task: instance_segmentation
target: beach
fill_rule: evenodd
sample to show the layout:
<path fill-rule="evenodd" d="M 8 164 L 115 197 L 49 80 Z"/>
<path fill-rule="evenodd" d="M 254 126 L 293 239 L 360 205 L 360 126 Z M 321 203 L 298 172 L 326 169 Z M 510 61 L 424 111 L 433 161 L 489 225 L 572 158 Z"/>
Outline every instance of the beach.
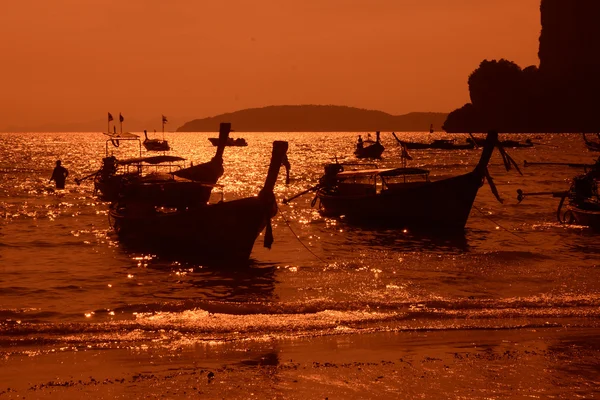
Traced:
<path fill-rule="evenodd" d="M 578 170 L 550 165 L 522 168 L 523 175 L 505 169 L 501 155 L 494 153 L 488 167 L 504 203 L 499 203 L 485 183 L 479 190 L 464 232 L 449 236 L 408 230 L 372 229 L 321 215 L 310 194 L 285 205 L 282 201 L 317 183 L 332 155 L 353 153 L 355 133 L 332 134 L 244 133 L 249 146 L 225 149 L 223 178 L 225 200 L 256 195 L 263 185 L 273 141 L 283 139 L 289 142 L 290 184 L 281 176 L 274 189 L 280 206 L 272 224 L 274 240 L 271 250 L 263 247 L 263 235 L 256 240 L 249 264 L 212 266 L 183 257 L 157 254 L 125 246 L 111 228 L 106 203 L 96 198 L 91 180 L 75 185 L 72 180 L 96 171 L 107 148 L 123 160 L 139 149 L 124 145 L 114 148 L 96 133 L 1 134 L 0 153 L 9 161 L 0 177 L 0 385 L 0 399 L 149 399 L 245 399 L 249 398 L 308 399 L 470 399 L 593 398 L 599 395 L 600 248 L 596 233 L 585 227 L 556 222 L 557 198 L 529 196 L 519 203 L 515 191 L 538 192 L 565 189 Z M 508 150 L 516 161 L 593 162 L 579 135 L 524 135 L 515 137 L 522 141 L 532 137 L 540 146 Z M 431 171 L 431 180 L 467 173 L 478 163 L 481 149 L 453 151 L 414 150 L 411 165 Z M 215 156 L 207 133 L 168 135 L 175 153 L 196 164 Z M 65 190 L 52 190 L 47 182 L 58 157 L 70 172 Z M 386 152 L 380 167 L 395 167 L 401 151 L 390 132 L 381 133 Z M 396 133 L 409 141 L 427 141 L 429 133 Z M 454 135 L 462 143 L 466 136 Z M 322 144 L 316 152 L 315 139 Z"/>
<path fill-rule="evenodd" d="M 123 349 L 56 349 L 34 357 L 21 356 L 4 358 L 0 364 L 0 398 L 110 399 L 114 398 L 147 399 L 151 398 L 182 399 L 202 398 L 211 399 L 379 399 L 383 398 L 420 399 L 500 399 L 551 398 L 558 399 L 595 398 L 600 395 L 600 330 L 587 328 L 524 328 L 519 330 L 455 330 L 398 332 L 367 334 L 343 334 L 292 340 L 280 340 L 266 337 L 260 341 L 236 341 L 229 343 L 196 343 L 170 349 L 160 346 L 132 344 Z"/>

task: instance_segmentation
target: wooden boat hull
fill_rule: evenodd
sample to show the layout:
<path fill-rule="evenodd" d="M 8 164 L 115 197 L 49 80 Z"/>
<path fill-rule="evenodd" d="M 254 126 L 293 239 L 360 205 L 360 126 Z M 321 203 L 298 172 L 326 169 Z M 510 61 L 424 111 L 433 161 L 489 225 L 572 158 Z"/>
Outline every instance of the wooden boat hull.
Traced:
<path fill-rule="evenodd" d="M 423 182 L 418 185 L 402 188 L 388 189 L 376 194 L 367 194 L 347 196 L 342 196 L 328 193 L 322 189 L 317 192 L 317 196 L 320 201 L 320 210 L 323 215 L 337 217 L 343 216 L 350 221 L 376 225 L 396 227 L 455 229 L 464 229 L 479 187 L 483 184 L 483 174 L 474 171 L 467 174 L 434 182 Z"/>
<path fill-rule="evenodd" d="M 246 146 L 248 145 L 244 138 L 240 138 L 234 139 L 229 137 L 225 145 L 228 146 Z M 219 138 L 208 138 L 208 139 L 213 145 L 214 146 L 218 146 L 219 142 Z"/>
<path fill-rule="evenodd" d="M 568 212 L 572 213 L 574 220 L 578 225 L 587 226 L 591 228 L 596 231 L 600 231 L 600 209 L 594 210 L 588 210 L 582 209 L 571 205 L 567 207 Z"/>
<path fill-rule="evenodd" d="M 171 252 L 208 261 L 231 262 L 243 262 L 249 259 L 254 242 L 276 213 L 274 197 L 270 201 L 257 197 L 253 197 L 202 206 L 186 210 L 164 213 L 154 211 L 140 212 L 139 208 L 126 209 L 113 204 L 109 212 L 111 223 L 120 240 L 126 244 L 158 252 Z"/>
<path fill-rule="evenodd" d="M 143 145 L 147 151 L 169 151 L 170 147 L 167 141 L 163 141 L 154 139 L 150 140 L 144 140 Z"/>
<path fill-rule="evenodd" d="M 321 178 L 317 196 L 321 213 L 326 216 L 343 217 L 350 222 L 357 222 L 364 225 L 421 228 L 431 232 L 435 230 L 462 230 L 465 226 L 478 191 L 484 181 L 488 164 L 497 141 L 498 134 L 494 131 L 489 131 L 479 162 L 470 173 L 432 182 L 428 180 L 420 182 L 409 181 L 395 182 L 388 180 L 379 188 L 374 184 L 378 176 L 385 177 L 399 176 L 396 170 L 387 170 L 344 171 L 339 169 L 339 165 L 333 164 L 326 166 L 325 175 Z M 370 176 L 368 184 L 355 181 L 361 176 Z"/>
<path fill-rule="evenodd" d="M 381 143 L 375 143 L 365 147 L 361 149 L 357 149 L 354 154 L 355 154 L 357 158 L 380 158 L 385 148 Z"/>

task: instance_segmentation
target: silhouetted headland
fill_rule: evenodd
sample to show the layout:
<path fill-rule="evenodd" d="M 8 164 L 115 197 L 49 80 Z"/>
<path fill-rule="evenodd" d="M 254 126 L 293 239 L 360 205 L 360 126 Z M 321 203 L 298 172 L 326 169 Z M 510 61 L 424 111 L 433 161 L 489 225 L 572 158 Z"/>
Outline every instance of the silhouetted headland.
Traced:
<path fill-rule="evenodd" d="M 600 17 L 600 0 L 541 0 L 541 16 L 542 28 L 538 55 L 540 60 L 539 66 L 529 66 L 523 69 L 513 62 L 504 59 L 488 61 L 484 60 L 468 79 L 471 102 L 450 113 L 443 127 L 448 132 L 485 132 L 492 128 L 504 132 L 600 132 L 600 120 L 596 114 L 600 106 L 600 34 L 596 24 Z"/>
<path fill-rule="evenodd" d="M 403 115 L 393 115 L 380 111 L 362 109 L 344 106 L 326 105 L 281 105 L 247 109 L 206 118 L 193 120 L 178 128 L 177 132 L 212 132 L 219 121 L 228 120 L 235 126 L 237 131 L 244 132 L 346 132 L 383 131 L 426 131 L 432 123 L 434 127 L 441 127 L 448 114 L 435 112 L 416 112 Z"/>

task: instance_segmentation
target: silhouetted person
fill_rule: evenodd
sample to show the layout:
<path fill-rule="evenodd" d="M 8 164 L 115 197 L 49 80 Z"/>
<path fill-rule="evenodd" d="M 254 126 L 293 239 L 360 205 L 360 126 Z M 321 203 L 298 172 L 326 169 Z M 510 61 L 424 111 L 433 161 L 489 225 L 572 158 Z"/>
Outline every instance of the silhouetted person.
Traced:
<path fill-rule="evenodd" d="M 69 173 L 67 169 L 61 166 L 61 162 L 62 161 L 58 160 L 56 162 L 56 166 L 53 171 L 52 175 L 49 181 L 50 183 L 53 179 L 55 181 L 57 190 L 58 189 L 64 189 L 65 185 L 66 178 L 68 177 Z"/>
<path fill-rule="evenodd" d="M 357 148 L 358 150 L 362 150 L 363 148 L 363 140 L 360 134 L 358 137 Z"/>
<path fill-rule="evenodd" d="M 380 131 L 376 131 L 376 143 L 380 143 Z"/>

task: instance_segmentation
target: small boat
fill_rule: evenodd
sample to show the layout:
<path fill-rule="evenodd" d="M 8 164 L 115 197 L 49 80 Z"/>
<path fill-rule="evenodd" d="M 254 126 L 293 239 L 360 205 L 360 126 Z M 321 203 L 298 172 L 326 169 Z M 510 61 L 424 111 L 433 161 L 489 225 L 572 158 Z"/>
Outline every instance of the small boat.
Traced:
<path fill-rule="evenodd" d="M 226 143 L 226 146 L 246 146 L 248 145 L 245 139 L 243 138 L 238 138 L 234 139 L 229 137 Z M 208 139 L 213 145 L 214 146 L 218 146 L 219 142 L 219 138 L 208 138 Z"/>
<path fill-rule="evenodd" d="M 501 145 L 505 148 L 530 148 L 534 146 L 534 144 L 531 139 L 527 139 L 523 142 L 512 140 L 499 140 L 500 145 Z M 478 146 L 482 146 L 485 142 L 485 138 L 477 138 L 470 134 L 470 138 L 466 139 L 467 143 L 474 143 Z"/>
<path fill-rule="evenodd" d="M 347 221 L 383 226 L 443 229 L 464 229 L 478 190 L 482 185 L 487 172 L 487 165 L 497 141 L 497 132 L 489 132 L 479 162 L 472 172 L 462 175 L 436 181 L 429 180 L 429 171 L 417 168 L 381 168 L 357 170 L 345 170 L 343 164 L 330 164 L 325 167 L 325 174 L 321 179 L 316 192 L 320 212 L 325 216 L 344 217 Z"/>
<path fill-rule="evenodd" d="M 380 133 L 378 130 L 376 133 L 376 141 L 374 142 L 371 140 L 367 139 L 366 143 L 373 143 L 366 146 L 365 147 L 362 140 L 359 135 L 359 141 L 356 149 L 354 153 L 357 158 L 369 158 L 376 159 L 381 158 L 382 153 L 385 149 L 380 140 Z"/>
<path fill-rule="evenodd" d="M 125 197 L 112 204 L 109 213 L 111 223 L 120 240 L 130 246 L 148 248 L 157 253 L 163 252 L 180 254 L 208 262 L 227 263 L 243 263 L 248 261 L 255 241 L 261 232 L 266 228 L 265 239 L 265 246 L 270 248 L 272 243 L 271 218 L 277 214 L 276 200 L 273 191 L 280 168 L 285 159 L 288 146 L 287 142 L 277 141 L 273 143 L 272 157 L 264 187 L 257 196 L 212 204 L 200 203 L 194 195 L 186 195 L 184 190 L 177 206 L 166 205 L 152 197 L 131 202 Z"/>
<path fill-rule="evenodd" d="M 591 151 L 600 151 L 600 141 L 598 142 L 588 140 L 585 133 L 583 133 L 583 138 L 587 148 Z M 598 133 L 598 137 L 600 140 L 600 133 Z"/>
<path fill-rule="evenodd" d="M 589 227 L 596 231 L 600 231 L 600 197 L 598 191 L 598 181 L 600 177 L 600 157 L 595 164 L 538 163 L 527 163 L 524 165 L 566 165 L 570 167 L 581 167 L 585 168 L 585 173 L 577 176 L 572 179 L 571 186 L 567 191 L 549 192 L 541 192 L 525 193 L 519 189 L 517 199 L 520 203 L 526 196 L 552 195 L 560 200 L 556 213 L 557 218 L 560 223 L 571 224 L 576 224 Z M 566 209 L 563 213 L 563 207 L 566 201 Z"/>
<path fill-rule="evenodd" d="M 439 139 L 435 140 L 430 143 L 411 142 L 400 140 L 393 131 L 392 133 L 394 137 L 401 145 L 407 149 L 417 150 L 420 149 L 427 149 L 450 150 L 460 150 L 475 149 L 475 143 L 459 144 L 455 143 L 454 139 Z"/>
<path fill-rule="evenodd" d="M 149 139 L 146 130 L 144 130 L 145 140 L 143 141 L 143 145 L 147 151 L 169 151 L 170 149 L 170 145 L 169 147 L 168 141 L 164 140 L 156 139 Z"/>
<path fill-rule="evenodd" d="M 596 203 L 597 204 L 589 205 L 586 207 L 580 207 L 570 203 L 567 207 L 567 213 L 570 213 L 572 215 L 573 219 L 578 225 L 587 226 L 591 228 L 595 231 L 600 231 L 600 204 Z M 568 222 L 569 222 L 568 216 L 569 214 L 562 218 Z"/>
<path fill-rule="evenodd" d="M 598 191 L 598 174 L 599 170 L 591 169 L 587 173 L 574 177 L 568 191 L 562 193 L 562 197 L 557 210 L 557 217 L 560 222 L 569 224 L 576 223 L 576 224 L 589 227 L 596 231 L 600 231 L 600 199 Z M 561 209 L 566 199 L 568 203 L 564 214 Z"/>

